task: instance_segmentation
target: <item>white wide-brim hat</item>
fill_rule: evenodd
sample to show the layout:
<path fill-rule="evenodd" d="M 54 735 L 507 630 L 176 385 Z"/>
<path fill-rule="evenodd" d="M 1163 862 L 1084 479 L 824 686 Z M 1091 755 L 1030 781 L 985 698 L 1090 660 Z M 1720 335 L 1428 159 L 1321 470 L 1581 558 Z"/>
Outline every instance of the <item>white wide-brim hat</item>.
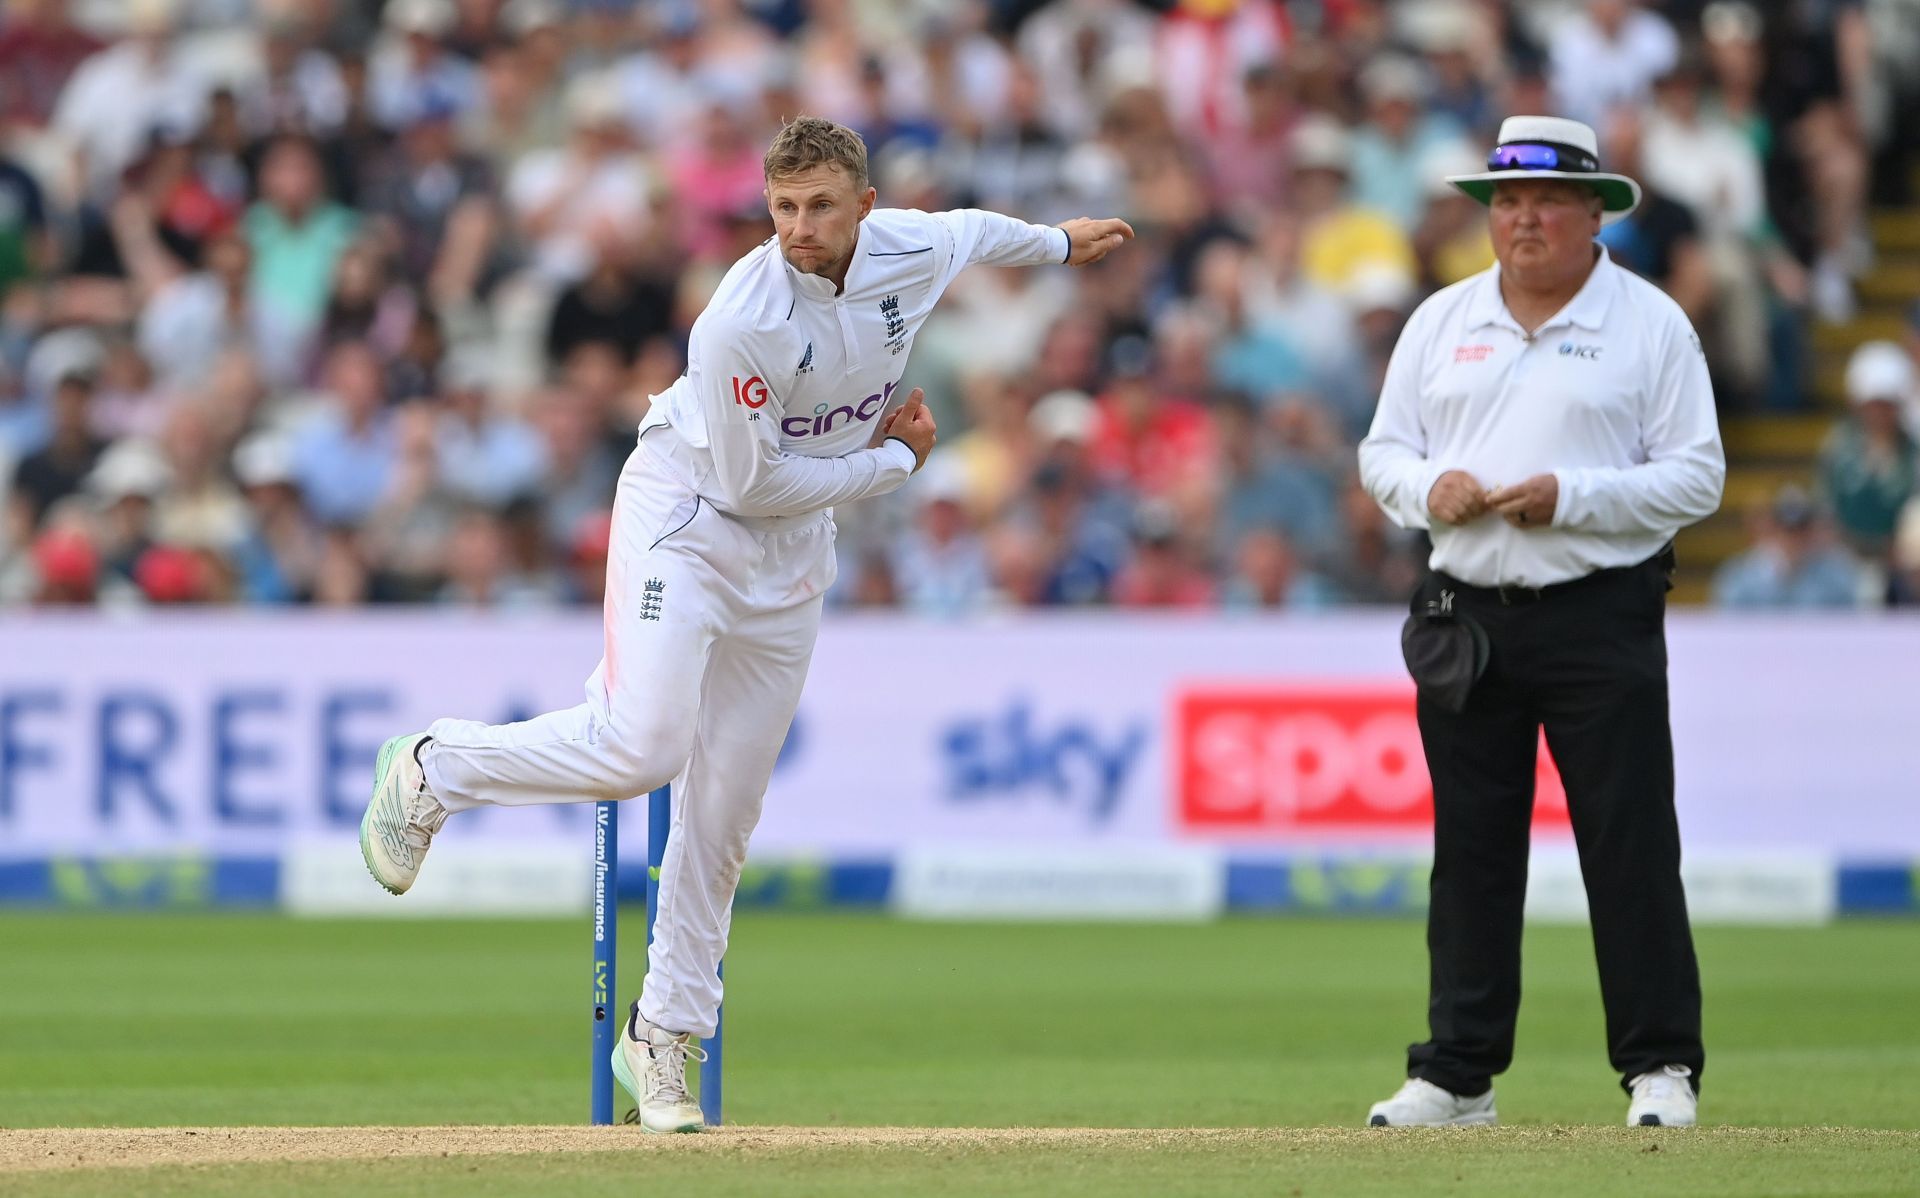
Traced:
<path fill-rule="evenodd" d="M 1603 223 L 1610 223 L 1628 216 L 1640 203 L 1642 192 L 1638 183 L 1623 175 L 1601 172 L 1596 135 L 1590 126 L 1570 119 L 1539 116 L 1514 116 L 1503 121 L 1486 172 L 1447 176 L 1446 181 L 1483 205 L 1489 204 L 1498 182 L 1522 179 L 1565 179 L 1590 187 L 1603 199 Z"/>

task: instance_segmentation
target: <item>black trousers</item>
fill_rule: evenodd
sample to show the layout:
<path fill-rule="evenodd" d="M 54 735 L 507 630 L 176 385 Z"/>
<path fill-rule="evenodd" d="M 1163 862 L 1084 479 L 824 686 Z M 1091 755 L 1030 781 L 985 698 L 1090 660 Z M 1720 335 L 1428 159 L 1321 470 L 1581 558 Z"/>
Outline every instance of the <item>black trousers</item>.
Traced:
<path fill-rule="evenodd" d="M 1623 1080 L 1670 1063 L 1689 1066 L 1696 1088 L 1704 1066 L 1699 977 L 1681 880 L 1664 632 L 1666 574 L 1661 562 L 1599 572 L 1562 588 L 1502 596 L 1435 576 L 1426 585 L 1454 589 L 1456 609 L 1486 629 L 1491 649 L 1486 670 L 1458 715 L 1422 698 L 1417 712 L 1435 795 L 1435 838 L 1428 927 L 1430 962 L 1429 1041 L 1410 1047 L 1408 1073 L 1460 1095 L 1480 1095 L 1511 1062 L 1520 997 L 1522 924 L 1538 736 L 1541 727 L 1563 778 L 1589 906 L 1604 1007 L 1610 1061 Z"/>

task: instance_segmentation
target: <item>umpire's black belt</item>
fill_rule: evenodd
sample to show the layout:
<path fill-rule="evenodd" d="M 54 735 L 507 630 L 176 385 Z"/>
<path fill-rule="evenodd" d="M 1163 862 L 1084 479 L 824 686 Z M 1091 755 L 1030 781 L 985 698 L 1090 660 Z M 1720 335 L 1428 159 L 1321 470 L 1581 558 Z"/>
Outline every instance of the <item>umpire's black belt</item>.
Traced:
<path fill-rule="evenodd" d="M 1636 565 L 1598 570 L 1579 578 L 1538 587 L 1514 585 L 1480 586 L 1464 582 L 1442 572 L 1434 571 L 1434 575 L 1445 588 L 1484 602 L 1510 606 L 1533 604 L 1554 599 L 1637 572 L 1657 568 L 1670 580 L 1675 562 L 1673 547 L 1669 544 L 1651 559 Z"/>

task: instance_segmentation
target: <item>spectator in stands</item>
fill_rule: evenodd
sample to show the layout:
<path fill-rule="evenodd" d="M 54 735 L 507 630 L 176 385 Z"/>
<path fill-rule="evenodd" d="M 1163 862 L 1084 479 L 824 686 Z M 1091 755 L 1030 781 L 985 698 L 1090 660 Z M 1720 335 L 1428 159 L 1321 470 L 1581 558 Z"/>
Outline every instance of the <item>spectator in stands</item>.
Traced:
<path fill-rule="evenodd" d="M 485 508 L 469 507 L 457 516 L 447 547 L 447 582 L 438 596 L 443 605 L 518 609 L 545 606 L 554 601 L 550 581 L 515 568 L 508 542 L 509 537 L 501 516 Z"/>
<path fill-rule="evenodd" d="M 241 443 L 233 455 L 233 471 L 248 505 L 247 529 L 232 554 L 238 588 L 245 603 L 274 605 L 301 601 L 311 596 L 322 548 L 320 533 L 304 508 L 295 474 L 292 441 L 282 433 L 260 431 Z"/>
<path fill-rule="evenodd" d="M 1674 67 L 1680 52 L 1680 41 L 1669 21 L 1634 0 L 1587 0 L 1584 11 L 1561 22 L 1550 44 L 1551 79 L 1560 112 L 1595 127 L 1603 123 L 1609 112 L 1620 105 L 1637 106 L 1647 98 L 1652 82 Z"/>
<path fill-rule="evenodd" d="M 40 278 L 55 265 L 58 246 L 51 226 L 43 188 L 35 176 L 6 151 L 7 116 L 0 115 L 0 297 L 4 297 L 15 284 Z M 0 68 L 0 80 L 5 78 L 4 68 Z"/>
<path fill-rule="evenodd" d="M 212 236 L 206 244 L 199 269 L 188 273 L 144 254 L 134 256 L 136 279 L 147 298 L 135 326 L 139 350 L 161 387 L 173 392 L 189 391 L 211 373 L 222 353 L 235 349 L 258 354 L 271 379 L 280 385 L 295 380 L 304 366 L 297 331 L 276 327 L 274 313 L 258 299 L 252 272 L 252 252 L 247 238 L 232 228 Z M 136 231 L 128 241 L 142 241 Z"/>
<path fill-rule="evenodd" d="M 1117 341 L 1108 355 L 1108 386 L 1098 399 L 1098 417 L 1090 450 L 1099 471 L 1148 497 L 1175 498 L 1203 483 L 1213 455 L 1214 436 L 1208 411 L 1195 399 L 1181 395 L 1168 384 L 1168 372 L 1158 369 L 1167 339 L 1179 339 L 1175 319 L 1163 323 L 1163 339 L 1158 346 L 1134 338 Z"/>
<path fill-rule="evenodd" d="M 1712 334 L 1711 315 L 1715 291 L 1712 271 L 1693 210 L 1664 194 L 1648 172 L 1643 155 L 1645 121 L 1638 109 L 1616 108 L 1601 131 L 1606 160 L 1616 164 L 1621 172 L 1642 180 L 1643 197 L 1638 209 L 1601 230 L 1598 238 L 1617 262 L 1661 287 L 1682 309 L 1696 329 L 1707 329 L 1709 340 Z"/>
<path fill-rule="evenodd" d="M 482 157 L 460 150 L 455 135 L 456 110 L 449 99 L 431 93 L 419 96 L 400 120 L 398 145 L 370 165 L 362 178 L 358 207 L 371 218 L 383 249 L 391 255 L 402 276 L 422 283 L 428 295 L 443 304 L 466 298 L 472 291 L 488 256 L 486 247 L 494 238 L 496 188 L 491 167 Z"/>
<path fill-rule="evenodd" d="M 171 0 L 129 0 L 125 9 L 128 37 L 83 60 L 63 89 L 52 117 L 52 126 L 73 148 L 75 170 L 85 194 L 103 209 L 110 205 L 123 172 L 144 153 L 152 132 L 160 128 L 187 130 L 198 127 L 204 110 L 207 86 L 192 70 L 174 42 L 174 6 Z"/>
<path fill-rule="evenodd" d="M 1229 123 L 1206 142 L 1212 188 L 1223 211 L 1252 214 L 1286 205 L 1292 168 L 1289 151 L 1289 139 L 1298 116 L 1288 76 L 1277 63 L 1261 62 L 1247 68 L 1242 81 L 1243 119 Z"/>
<path fill-rule="evenodd" d="M 1451 117 L 1465 133 L 1477 132 L 1495 121 L 1492 90 L 1488 83 L 1490 50 L 1498 49 L 1489 36 L 1491 31 L 1471 0 L 1429 0 L 1421 5 L 1402 7 L 1401 16 L 1411 27 L 1411 39 L 1422 54 L 1432 82 L 1428 110 Z"/>
<path fill-rule="evenodd" d="M 457 348 L 441 373 L 441 395 L 434 437 L 438 452 L 442 484 L 460 501 L 499 510 L 512 500 L 535 492 L 548 469 L 543 442 L 536 431 L 516 415 L 496 410 L 491 398 L 492 354 L 486 346 L 472 345 Z"/>
<path fill-rule="evenodd" d="M 1484 161 L 1467 142 L 1455 142 L 1436 147 L 1423 161 L 1419 171 L 1427 180 L 1420 220 L 1412 234 L 1412 245 L 1419 267 L 1417 281 L 1423 293 L 1454 284 L 1489 267 L 1495 259 L 1483 212 L 1473 200 L 1445 182 L 1446 176 L 1475 173 Z M 1620 161 L 1619 156 L 1609 152 L 1607 161 Z"/>
<path fill-rule="evenodd" d="M 1723 564 L 1713 579 L 1713 602 L 1719 607 L 1741 609 L 1782 608 L 1807 609 L 1822 608 L 1841 609 L 1859 606 L 1862 579 L 1858 566 L 1844 549 L 1832 544 L 1813 500 L 1799 487 L 1787 486 L 1778 491 L 1769 508 L 1751 517 L 1752 548 Z"/>
<path fill-rule="evenodd" d="M 59 97 L 77 68 L 103 48 L 100 40 L 71 22 L 69 0 L 13 0 L 0 18 L 0 126 L 13 121 L 36 130 L 45 126 L 53 115 Z"/>
<path fill-rule="evenodd" d="M 1849 362 L 1844 383 L 1852 411 L 1831 431 L 1819 455 L 1819 494 L 1833 512 L 1841 537 L 1862 559 L 1885 566 L 1900 513 L 1920 486 L 1920 448 L 1903 424 L 1905 409 L 1917 397 L 1914 364 L 1900 345 L 1879 340 L 1860 346 Z"/>
<path fill-rule="evenodd" d="M 506 184 L 506 196 L 520 234 L 531 246 L 532 264 L 541 279 L 556 287 L 583 278 L 593 270 L 597 246 L 612 241 L 637 240 L 645 230 L 655 183 L 647 161 L 633 150 L 616 82 L 605 75 L 589 75 L 573 79 L 567 90 L 568 139 L 563 146 L 525 155 Z"/>
<path fill-rule="evenodd" d="M 936 453 L 913 482 L 910 495 L 917 502 L 910 527 L 895 550 L 893 575 L 902 581 L 901 597 L 906 608 L 924 615 L 953 619 L 981 610 L 987 602 L 991 583 L 985 546 L 973 528 L 967 505 L 966 481 L 957 462 Z"/>
<path fill-rule="evenodd" d="M 452 32 L 458 16 L 452 0 L 389 0 L 381 14 L 390 34 L 377 46 L 368 67 L 368 94 L 374 118 L 387 129 L 399 129 L 424 105 L 444 105 L 461 114 L 477 106 L 482 95 L 478 73 L 468 60 L 450 51 L 442 41 Z"/>
<path fill-rule="evenodd" d="M 1839 323 L 1851 319 L 1857 308 L 1853 280 L 1871 265 L 1872 251 L 1864 221 L 1870 166 L 1863 130 L 1863 107 L 1872 81 L 1871 37 L 1864 0 L 1811 0 L 1805 3 L 1767 6 L 1763 36 L 1767 66 L 1763 96 L 1769 122 L 1778 135 L 1783 159 L 1792 167 L 1782 176 L 1785 186 L 1775 205 L 1790 245 L 1812 264 L 1808 288 L 1813 309 L 1824 322 Z"/>
<path fill-rule="evenodd" d="M 1343 300 L 1331 289 L 1308 277 L 1301 267 L 1301 222 L 1289 212 L 1269 213 L 1258 226 L 1255 255 L 1246 270 L 1247 302 L 1252 319 L 1277 332 L 1305 359 L 1317 387 L 1337 387 L 1340 381 L 1352 379 L 1358 364 L 1358 349 L 1351 314 Z"/>
<path fill-rule="evenodd" d="M 1716 320 L 1709 327 L 1714 359 L 1734 396 L 1750 397 L 1758 394 L 1768 367 L 1767 300 L 1757 248 L 1766 237 L 1769 224 L 1760 158 L 1749 140 L 1729 121 L 1701 106 L 1702 68 L 1694 58 L 1685 55 L 1655 83 L 1656 104 L 1645 123 L 1642 167 L 1648 187 L 1686 206 L 1695 220 L 1714 286 Z"/>
<path fill-rule="evenodd" d="M 1221 598 L 1228 609 L 1249 610 L 1322 610 L 1337 604 L 1341 597 L 1325 579 L 1303 567 L 1287 535 L 1276 527 L 1255 527 L 1240 539 L 1233 554 L 1234 573 Z"/>
<path fill-rule="evenodd" d="M 248 210 L 242 225 L 252 253 L 252 291 L 275 332 L 303 344 L 318 329 L 333 284 L 337 261 L 356 236 L 359 220 L 353 211 L 326 197 L 320 158 L 314 143 L 302 136 L 281 135 L 271 140 L 263 152 L 259 176 L 260 199 Z"/>
<path fill-rule="evenodd" d="M 1211 322 L 1217 336 L 1209 365 L 1211 385 L 1260 395 L 1303 388 L 1314 382 L 1309 362 L 1283 330 L 1255 318 L 1248 300 L 1248 276 L 1252 267 L 1246 246 L 1225 239 L 1211 243 L 1200 257 L 1195 274 L 1196 307 Z"/>
<path fill-rule="evenodd" d="M 436 437 L 438 421 L 433 403 L 414 402 L 401 405 L 392 417 L 393 451 L 391 479 L 376 505 L 361 521 L 362 536 L 349 536 L 337 548 L 340 560 L 329 564 L 323 556 L 323 576 L 328 565 L 338 568 L 341 583 L 352 580 L 349 565 L 357 563 L 366 573 L 365 587 L 380 600 L 413 603 L 433 601 L 445 584 L 450 537 L 463 509 L 460 501 L 443 479 Z"/>
<path fill-rule="evenodd" d="M 1346 131 L 1329 118 L 1317 116 L 1300 121 L 1292 138 L 1295 207 L 1301 222 L 1301 265 L 1305 276 L 1314 283 L 1338 293 L 1357 271 L 1371 265 L 1385 265 L 1411 275 L 1417 267 L 1404 234 L 1389 218 L 1355 205 L 1347 194 L 1354 150 Z"/>
<path fill-rule="evenodd" d="M 147 441 L 128 439 L 114 443 L 102 456 L 87 480 L 86 488 L 98 507 L 95 542 L 104 572 L 120 589 L 131 587 L 134 565 L 153 542 L 153 515 L 157 501 L 165 494 L 170 482 L 170 471 L 158 450 Z"/>
<path fill-rule="evenodd" d="M 245 85 L 237 97 L 242 125 L 255 138 L 279 131 L 295 131 L 323 138 L 339 128 L 346 119 L 348 103 L 347 89 L 336 59 L 314 45 L 312 26 L 303 14 L 277 9 L 264 13 L 261 25 L 262 72 Z"/>
<path fill-rule="evenodd" d="M 382 499 L 393 476 L 397 449 L 395 430 L 384 409 L 386 398 L 380 364 L 372 350 L 361 344 L 349 343 L 337 347 L 328 358 L 325 372 L 328 391 L 325 405 L 295 434 L 295 473 L 311 510 L 324 524 L 353 523 L 365 517 Z"/>
<path fill-rule="evenodd" d="M 1086 394 L 1073 391 L 1057 391 L 1043 397 L 1032 409 L 1030 423 L 1040 457 L 1024 499 L 1008 520 L 1031 536 L 1042 562 L 1034 601 L 1052 606 L 1087 606 L 1106 602 L 1130 552 L 1129 533 L 1133 518 L 1130 489 L 1110 485 L 1099 473 L 1089 450 L 1098 419 L 1097 407 Z"/>
<path fill-rule="evenodd" d="M 94 379 L 89 373 L 75 372 L 64 375 L 54 387 L 51 436 L 43 448 L 21 459 L 13 470 L 12 487 L 16 501 L 21 504 L 29 527 L 38 529 L 47 510 L 56 502 L 78 491 L 106 447 L 92 433 L 89 408 L 94 391 Z"/>
<path fill-rule="evenodd" d="M 1207 573 L 1198 567 L 1180 529 L 1178 513 L 1166 503 L 1147 503 L 1135 514 L 1133 558 L 1121 571 L 1113 586 L 1113 601 L 1119 607 L 1191 609 L 1212 606 L 1216 597 L 1215 585 Z"/>
<path fill-rule="evenodd" d="M 1430 82 L 1418 62 L 1395 56 L 1381 56 L 1368 64 L 1359 75 L 1360 91 L 1367 105 L 1368 119 L 1352 134 L 1351 147 L 1354 204 L 1392 219 L 1403 232 L 1411 233 L 1419 221 L 1430 182 L 1423 172 L 1423 160 L 1439 148 L 1463 138 L 1468 132 L 1450 116 L 1427 107 Z"/>
<path fill-rule="evenodd" d="M 541 456 L 546 466 L 537 483 L 537 493 L 547 517 L 549 534 L 554 544 L 576 546 L 575 539 L 588 524 L 589 518 L 610 508 L 622 459 L 602 433 L 599 417 L 587 395 L 563 386 L 554 386 L 537 393 L 529 406 L 530 418 L 541 439 Z"/>
<path fill-rule="evenodd" d="M 169 486 L 157 501 L 154 513 L 154 539 L 173 546 L 226 551 L 245 537 L 248 514 L 243 500 L 229 481 L 225 468 L 232 446 L 217 423 L 219 417 L 210 398 L 198 396 L 182 400 L 171 408 L 159 444 L 169 472 Z"/>

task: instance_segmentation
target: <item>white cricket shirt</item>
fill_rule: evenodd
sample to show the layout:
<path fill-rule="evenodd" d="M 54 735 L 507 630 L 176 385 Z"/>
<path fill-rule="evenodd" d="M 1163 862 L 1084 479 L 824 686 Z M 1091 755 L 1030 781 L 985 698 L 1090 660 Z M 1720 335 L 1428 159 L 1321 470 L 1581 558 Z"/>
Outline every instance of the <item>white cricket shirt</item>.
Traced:
<path fill-rule="evenodd" d="M 1650 559 L 1682 528 L 1712 513 L 1720 504 L 1726 468 L 1709 377 L 1698 339 L 1681 309 L 1654 285 L 1613 264 L 1603 248 L 1584 286 L 1563 310 L 1529 336 L 1506 310 L 1497 266 L 1436 293 L 1415 310 L 1395 347 L 1370 432 L 1358 449 L 1362 483 L 1391 519 L 1403 527 L 1431 529 L 1431 568 L 1475 585 L 1543 586 Z M 1560 483 L 1551 528 L 1516 528 L 1492 512 L 1462 527 L 1431 521 L 1426 499 L 1441 473 L 1463 469 L 1489 489 L 1551 472 Z"/>
<path fill-rule="evenodd" d="M 732 266 L 692 330 L 686 373 L 653 401 L 639 435 L 669 439 L 668 454 L 690 474 L 693 490 L 723 511 L 774 525 L 899 487 L 914 471 L 914 454 L 899 440 L 866 449 L 882 413 L 906 401 L 902 380 L 914 338 L 948 285 L 970 263 L 1006 266 L 1065 262 L 1071 250 L 1065 232 L 978 209 L 931 213 L 875 208 L 861 224 L 842 292 L 829 279 L 793 270 L 772 238 Z"/>

